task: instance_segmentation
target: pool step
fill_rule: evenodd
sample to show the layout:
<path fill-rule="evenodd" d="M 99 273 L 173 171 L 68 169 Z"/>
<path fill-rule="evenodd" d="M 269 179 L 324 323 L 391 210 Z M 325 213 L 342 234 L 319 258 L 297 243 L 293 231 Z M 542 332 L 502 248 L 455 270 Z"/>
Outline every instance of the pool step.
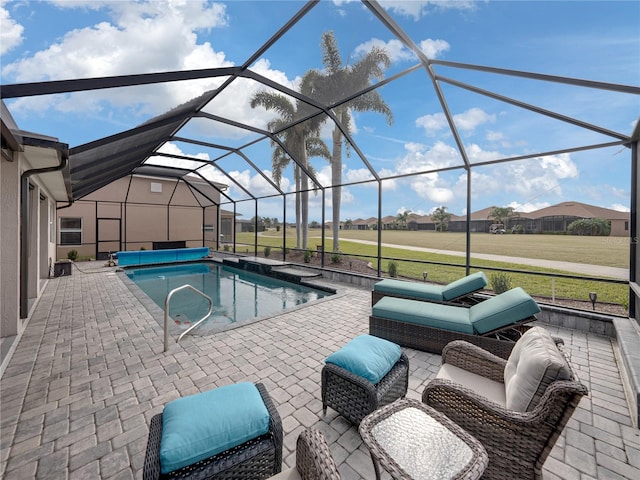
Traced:
<path fill-rule="evenodd" d="M 288 266 L 284 266 L 280 267 L 272 267 L 269 275 L 279 279 L 296 283 L 300 283 L 303 281 L 307 281 L 311 279 L 317 278 L 321 278 L 322 274 L 318 272 L 313 271 L 309 271 Z"/>
<path fill-rule="evenodd" d="M 321 272 L 297 268 L 291 263 L 268 259 L 260 257 L 230 257 L 223 259 L 223 264 L 244 270 L 268 276 L 292 283 L 301 284 L 326 290 L 324 286 L 313 285 L 313 281 L 322 278 Z"/>

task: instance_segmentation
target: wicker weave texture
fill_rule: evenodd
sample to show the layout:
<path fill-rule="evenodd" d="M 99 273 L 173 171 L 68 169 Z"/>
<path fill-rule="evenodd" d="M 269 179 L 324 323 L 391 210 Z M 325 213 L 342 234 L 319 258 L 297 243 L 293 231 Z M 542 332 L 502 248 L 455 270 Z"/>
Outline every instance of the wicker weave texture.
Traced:
<path fill-rule="evenodd" d="M 438 411 L 416 400 L 410 399 L 403 399 L 377 410 L 364 418 L 359 427 L 359 431 L 364 442 L 369 449 L 374 463 L 377 478 L 381 477 L 376 464 L 380 464 L 395 480 L 413 480 L 403 467 L 381 447 L 372 432 L 374 426 L 385 419 L 406 408 L 410 407 L 419 409 L 444 426 L 457 437 L 466 443 L 472 453 L 472 459 L 452 478 L 458 480 L 468 480 L 480 478 L 487 467 L 488 457 L 486 450 L 479 441 Z"/>
<path fill-rule="evenodd" d="M 160 442 L 162 435 L 162 414 L 158 414 L 152 417 L 151 421 L 143 471 L 143 480 L 162 479 L 189 479 L 193 480 L 206 479 L 247 479 L 256 480 L 265 479 L 280 472 L 282 464 L 282 445 L 283 439 L 281 419 L 264 385 L 257 383 L 256 385 L 270 416 L 269 432 L 226 451 L 194 464 L 166 474 L 161 474 L 160 457 Z"/>
<path fill-rule="evenodd" d="M 357 425 L 367 415 L 378 408 L 405 396 L 408 388 L 409 360 L 403 352 L 399 360 L 378 384 L 374 385 L 365 379 L 331 363 L 326 363 L 322 370 L 322 385 L 321 392 L 324 412 L 330 406 L 352 423 Z"/>
<path fill-rule="evenodd" d="M 336 465 L 328 445 L 323 434 L 318 430 L 309 428 L 305 430 L 298 436 L 296 450 L 296 467 L 300 475 L 302 480 L 340 480 L 340 476 Z"/>
<path fill-rule="evenodd" d="M 515 324 L 493 332 L 484 336 L 474 335 L 389 319 L 374 316 L 370 316 L 369 323 L 369 333 L 388 340 L 403 346 L 433 353 L 441 354 L 444 347 L 449 343 L 456 340 L 464 340 L 481 347 L 504 359 L 508 358 L 515 343 L 511 338 L 516 338 L 530 326 L 522 324 L 534 321 L 535 317 L 530 317 L 520 324 Z"/>
<path fill-rule="evenodd" d="M 574 374 L 574 379 L 554 382 L 549 386 L 539 402 L 531 412 L 514 412 L 489 401 L 472 390 L 447 380 L 441 379 L 432 380 L 425 388 L 422 397 L 424 402 L 447 416 L 480 441 L 487 450 L 489 457 L 489 465 L 483 478 L 508 480 L 513 479 L 541 479 L 543 464 L 582 397 L 588 393 L 586 387 L 576 380 Z M 466 358 L 465 342 L 461 342 L 446 352 L 446 362 L 456 366 L 473 364 L 478 358 L 475 348 L 467 343 L 470 357 Z M 503 378 L 504 367 L 498 363 L 485 362 L 475 371 L 495 369 L 484 374 L 489 378 Z"/>

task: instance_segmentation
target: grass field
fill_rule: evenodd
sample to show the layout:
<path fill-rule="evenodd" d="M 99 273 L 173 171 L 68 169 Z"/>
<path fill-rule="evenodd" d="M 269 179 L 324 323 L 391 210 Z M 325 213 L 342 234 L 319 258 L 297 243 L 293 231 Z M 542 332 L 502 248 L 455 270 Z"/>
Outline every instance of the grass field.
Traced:
<path fill-rule="evenodd" d="M 628 266 L 629 252 L 629 238 L 546 235 L 494 235 L 477 233 L 471 235 L 471 252 L 582 263 L 623 268 Z M 508 273 L 512 286 L 520 286 L 533 295 L 580 300 L 587 300 L 589 292 L 597 291 L 599 301 L 619 304 L 628 307 L 628 286 L 595 281 L 554 278 L 553 273 L 575 275 L 571 272 L 511 263 L 482 260 L 471 260 L 475 270 L 485 269 L 491 281 L 491 268 L 543 272 L 547 275 Z M 382 246 L 382 270 L 387 272 L 389 259 L 397 261 L 399 275 L 422 280 L 423 272 L 428 272 L 428 279 L 435 282 L 445 283 L 464 276 L 464 257 L 408 250 Z M 436 232 L 384 231 L 382 235 L 382 243 L 454 251 L 465 251 L 466 236 L 462 233 Z M 340 252 L 349 256 L 366 258 L 377 269 L 377 246 L 348 241 L 350 239 L 377 242 L 377 231 L 341 231 Z M 274 248 L 282 247 L 282 232 L 269 231 L 259 235 L 259 252 L 266 246 Z M 309 247 L 313 251 L 320 242 L 320 230 L 310 230 Z M 237 234 L 236 242 L 253 245 L 253 233 Z M 291 228 L 287 233 L 287 248 L 295 248 L 295 231 Z M 328 231 L 325 243 L 328 250 L 331 244 Z M 443 263 L 456 265 L 438 265 Z"/>

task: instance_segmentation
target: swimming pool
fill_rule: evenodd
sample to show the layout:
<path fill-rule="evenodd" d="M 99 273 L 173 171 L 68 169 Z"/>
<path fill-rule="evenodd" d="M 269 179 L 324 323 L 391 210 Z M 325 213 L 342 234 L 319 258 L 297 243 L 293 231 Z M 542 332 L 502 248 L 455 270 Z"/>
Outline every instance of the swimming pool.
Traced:
<path fill-rule="evenodd" d="M 196 329 L 192 333 L 204 334 L 223 329 L 230 326 L 247 323 L 255 319 L 281 312 L 286 309 L 303 304 L 332 295 L 332 293 L 242 270 L 210 262 L 179 264 L 166 266 L 126 269 L 125 273 L 162 311 L 167 294 L 172 290 L 188 283 L 213 299 L 214 306 L 211 316 Z M 193 291 L 188 289 L 174 293 L 170 303 L 170 316 L 178 327 L 185 329 L 202 318 L 208 312 L 209 304 L 207 300 Z"/>

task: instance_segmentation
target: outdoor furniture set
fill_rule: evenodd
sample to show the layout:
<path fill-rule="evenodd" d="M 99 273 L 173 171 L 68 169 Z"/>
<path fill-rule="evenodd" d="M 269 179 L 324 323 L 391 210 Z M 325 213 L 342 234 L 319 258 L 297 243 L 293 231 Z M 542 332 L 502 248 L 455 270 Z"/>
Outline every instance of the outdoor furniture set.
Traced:
<path fill-rule="evenodd" d="M 369 333 L 389 340 L 402 346 L 439 354 L 448 343 L 455 340 L 465 340 L 486 349 L 503 358 L 508 358 L 515 341 L 529 328 L 527 324 L 535 320 L 535 315 L 540 312 L 539 306 L 522 288 L 518 287 L 475 303 L 445 303 L 427 297 L 433 296 L 433 290 L 443 290 L 445 296 L 451 300 L 469 295 L 487 283 L 482 271 L 442 287 L 405 281 L 385 279 L 377 283 L 372 294 L 372 311 L 369 321 Z"/>
<path fill-rule="evenodd" d="M 511 347 L 505 358 L 505 350 L 484 348 L 464 340 L 454 340 L 442 349 L 442 365 L 436 377 L 425 386 L 421 401 L 404 399 L 408 388 L 409 360 L 398 343 L 370 334 L 359 335 L 326 358 L 321 375 L 321 394 L 324 413 L 330 407 L 359 428 L 360 435 L 370 451 L 376 476 L 380 480 L 380 465 L 395 479 L 456 478 L 539 479 L 546 459 L 580 400 L 588 391 L 577 379 L 564 355 L 561 342 L 541 327 L 533 327 L 526 330 L 517 342 L 507 342 Z M 160 478 L 272 479 L 285 480 L 337 480 L 340 476 L 322 432 L 312 429 L 304 430 L 297 439 L 295 467 L 282 473 L 282 422 L 264 385 L 245 382 L 219 388 L 173 401 L 166 405 L 163 412 L 152 417 L 143 473 L 144 480 Z M 521 312 L 523 308 L 517 301 L 512 311 Z M 439 304 L 439 308 L 466 308 Z M 471 309 L 492 301 L 488 300 L 466 309 Z"/>

